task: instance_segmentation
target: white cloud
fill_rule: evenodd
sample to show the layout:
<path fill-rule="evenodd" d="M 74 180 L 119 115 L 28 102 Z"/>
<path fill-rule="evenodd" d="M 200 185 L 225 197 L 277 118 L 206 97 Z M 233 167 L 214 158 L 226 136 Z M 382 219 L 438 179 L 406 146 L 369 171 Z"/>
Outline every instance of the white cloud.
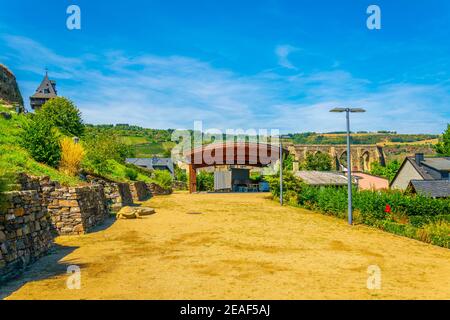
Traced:
<path fill-rule="evenodd" d="M 292 69 L 296 70 L 297 69 L 291 62 L 288 58 L 291 53 L 299 50 L 300 49 L 290 45 L 280 45 L 276 47 L 275 52 L 278 58 L 278 64 L 283 67 L 285 68 Z"/>
<path fill-rule="evenodd" d="M 274 71 L 245 76 L 229 70 L 218 68 L 207 62 L 183 56 L 158 56 L 150 54 L 131 56 L 127 53 L 118 51 L 100 52 L 79 57 L 65 57 L 30 39 L 14 36 L 1 36 L 6 46 L 2 56 L 13 70 L 23 70 L 35 75 L 36 82 L 19 80 L 25 98 L 35 90 L 46 65 L 50 70 L 50 75 L 58 81 L 59 93 L 74 100 L 80 108 L 87 123 L 130 123 L 152 128 L 192 128 L 194 120 L 203 120 L 205 128 L 235 129 L 240 128 L 274 128 L 289 132 L 315 131 L 320 132 L 343 130 L 345 122 L 336 115 L 328 112 L 331 107 L 348 105 L 367 108 L 368 113 L 352 117 L 353 130 L 396 130 L 400 132 L 442 132 L 449 121 L 450 84 L 422 85 L 405 83 L 376 85 L 365 79 L 359 79 L 344 70 L 337 70 L 300 74 L 282 75 Z M 292 48 L 279 51 L 285 57 L 284 66 Z"/>

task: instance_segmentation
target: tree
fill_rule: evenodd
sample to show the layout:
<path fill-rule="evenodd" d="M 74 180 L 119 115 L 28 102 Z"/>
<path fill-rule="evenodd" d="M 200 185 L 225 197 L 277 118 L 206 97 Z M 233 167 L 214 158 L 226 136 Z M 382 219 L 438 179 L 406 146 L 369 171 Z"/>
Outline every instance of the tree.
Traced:
<path fill-rule="evenodd" d="M 81 117 L 81 113 L 74 103 L 68 99 L 63 97 L 58 97 L 51 99 L 44 104 L 41 109 L 36 112 L 36 118 L 42 121 L 47 121 L 57 128 L 65 135 L 81 137 L 84 132 L 84 126 Z"/>
<path fill-rule="evenodd" d="M 51 123 L 42 119 L 35 118 L 25 125 L 24 130 L 21 136 L 21 143 L 24 148 L 28 150 L 30 154 L 35 160 L 49 165 L 53 167 L 57 166 L 61 158 L 61 149 L 58 135 L 55 131 Z"/>
<path fill-rule="evenodd" d="M 86 132 L 83 142 L 86 153 L 83 162 L 83 167 L 98 174 L 106 174 L 110 172 L 110 169 L 108 165 L 108 160 L 114 160 L 120 163 L 124 163 L 126 158 L 130 158 L 134 156 L 134 152 L 130 146 L 125 145 L 117 135 L 111 132 L 103 131 L 98 132 L 90 130 Z"/>
<path fill-rule="evenodd" d="M 315 154 L 310 153 L 308 154 L 307 155 L 305 160 L 302 164 L 302 169 L 309 171 L 331 171 L 332 167 L 332 159 L 330 155 L 325 153 L 321 153 L 319 152 Z"/>
<path fill-rule="evenodd" d="M 450 156 L 450 124 L 448 124 L 447 129 L 443 134 L 443 136 L 440 142 L 436 145 L 435 144 L 435 149 L 438 154 L 444 156 Z"/>
<path fill-rule="evenodd" d="M 401 163 L 396 160 L 390 162 L 385 166 L 383 166 L 377 162 L 371 164 L 371 169 L 370 173 L 373 175 L 384 177 L 388 179 L 391 182 L 394 178 L 399 169 L 400 169 Z"/>

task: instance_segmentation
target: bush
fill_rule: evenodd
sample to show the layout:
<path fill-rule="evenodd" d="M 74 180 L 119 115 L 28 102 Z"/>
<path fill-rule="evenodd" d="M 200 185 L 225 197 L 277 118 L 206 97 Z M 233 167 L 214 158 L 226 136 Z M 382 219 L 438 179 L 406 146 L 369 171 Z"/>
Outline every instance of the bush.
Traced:
<path fill-rule="evenodd" d="M 175 176 L 175 180 L 178 181 L 187 183 L 188 179 L 187 175 L 186 170 L 184 170 L 180 168 L 176 165 L 174 166 Z"/>
<path fill-rule="evenodd" d="M 153 172 L 153 176 L 152 181 L 161 187 L 166 190 L 171 189 L 172 185 L 173 179 L 172 175 L 167 171 L 165 170 L 156 170 Z"/>
<path fill-rule="evenodd" d="M 398 191 L 359 191 L 355 189 L 353 195 L 353 204 L 356 221 L 377 227 L 389 232 L 427 242 L 449 248 L 450 230 L 450 199 L 435 199 L 419 196 L 406 195 Z M 323 187 L 319 188 L 301 184 L 297 187 L 295 182 L 285 183 L 285 196 L 287 202 L 292 205 L 299 205 L 306 208 L 319 211 L 323 213 L 343 218 L 347 216 L 347 188 Z M 272 178 L 271 184 L 271 190 L 275 197 L 279 195 L 278 178 Z M 388 203 L 392 209 L 390 213 L 384 212 Z M 296 194 L 290 190 L 300 190 Z M 291 179 L 287 174 L 287 181 Z"/>
<path fill-rule="evenodd" d="M 59 167 L 61 171 L 71 176 L 75 176 L 79 171 L 81 162 L 84 156 L 84 149 L 82 145 L 73 141 L 73 139 L 65 137 L 61 141 L 61 159 Z"/>
<path fill-rule="evenodd" d="M 82 166 L 87 170 L 100 175 L 106 175 L 112 173 L 111 168 L 108 163 L 109 160 L 113 160 L 119 163 L 124 163 L 126 158 L 135 156 L 132 150 L 129 146 L 124 144 L 118 136 L 112 133 L 106 132 L 94 132 L 88 131 L 85 135 L 83 143 L 86 153 Z"/>
<path fill-rule="evenodd" d="M 302 181 L 294 176 L 291 171 L 283 172 L 283 187 L 284 199 L 289 200 L 289 196 L 294 194 L 298 195 L 302 192 L 304 185 Z M 273 196 L 279 198 L 280 194 L 280 179 L 279 175 L 269 176 L 265 177 L 265 178 L 269 184 L 271 192 L 272 192 Z M 292 191 L 289 194 L 288 191 Z"/>
<path fill-rule="evenodd" d="M 41 109 L 36 112 L 36 117 L 40 119 L 50 123 L 54 126 L 58 128 L 63 134 L 70 136 L 75 136 L 79 137 L 83 135 L 84 131 L 84 126 L 81 117 L 81 113 L 73 103 L 72 101 L 63 97 L 58 97 L 51 99 L 44 104 Z"/>
<path fill-rule="evenodd" d="M 330 155 L 325 153 L 318 152 L 317 154 L 308 153 L 306 157 L 304 162 L 300 165 L 303 170 L 314 171 L 331 171 L 332 167 L 332 159 Z"/>
<path fill-rule="evenodd" d="M 214 191 L 214 174 L 209 172 L 200 171 L 197 175 L 197 190 L 200 191 Z"/>
<path fill-rule="evenodd" d="M 388 179 L 391 182 L 394 178 L 401 166 L 401 163 L 396 160 L 395 160 L 388 163 L 387 166 L 383 166 L 377 162 L 371 164 L 371 169 L 370 173 L 373 175 L 384 177 Z"/>
<path fill-rule="evenodd" d="M 21 143 L 24 148 L 27 149 L 30 154 L 35 160 L 49 165 L 53 167 L 57 166 L 61 158 L 61 149 L 58 136 L 52 126 L 52 124 L 47 121 L 35 118 L 25 125 L 25 126 L 21 136 Z"/>
<path fill-rule="evenodd" d="M 125 171 L 125 177 L 130 180 L 135 181 L 137 180 L 138 176 L 138 172 L 128 167 L 126 167 L 124 171 Z"/>

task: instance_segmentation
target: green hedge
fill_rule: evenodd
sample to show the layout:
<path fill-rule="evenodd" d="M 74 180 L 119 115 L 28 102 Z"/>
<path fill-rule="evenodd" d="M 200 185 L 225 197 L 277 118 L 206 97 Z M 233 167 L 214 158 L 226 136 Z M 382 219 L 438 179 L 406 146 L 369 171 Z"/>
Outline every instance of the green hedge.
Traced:
<path fill-rule="evenodd" d="M 353 205 L 355 222 L 374 226 L 389 232 L 449 248 L 450 234 L 450 199 L 434 199 L 417 195 L 408 195 L 398 191 L 359 191 L 355 189 L 353 193 Z M 287 173 L 284 184 L 284 195 L 285 203 L 302 207 L 346 219 L 347 213 L 347 188 L 323 187 L 313 187 L 305 184 L 291 175 Z M 270 183 L 272 193 L 275 197 L 279 197 L 279 185 L 277 177 L 273 177 Z M 385 213 L 387 204 L 392 208 L 390 213 Z"/>

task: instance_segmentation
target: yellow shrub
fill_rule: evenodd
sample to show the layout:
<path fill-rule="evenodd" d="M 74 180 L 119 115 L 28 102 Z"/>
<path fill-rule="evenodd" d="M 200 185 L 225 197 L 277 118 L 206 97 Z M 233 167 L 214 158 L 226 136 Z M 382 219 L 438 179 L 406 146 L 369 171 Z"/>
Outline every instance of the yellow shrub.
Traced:
<path fill-rule="evenodd" d="M 80 168 L 80 165 L 85 153 L 83 148 L 80 143 L 76 143 L 70 138 L 63 138 L 61 141 L 61 159 L 59 168 L 63 172 L 69 175 L 74 176 L 77 174 Z"/>

